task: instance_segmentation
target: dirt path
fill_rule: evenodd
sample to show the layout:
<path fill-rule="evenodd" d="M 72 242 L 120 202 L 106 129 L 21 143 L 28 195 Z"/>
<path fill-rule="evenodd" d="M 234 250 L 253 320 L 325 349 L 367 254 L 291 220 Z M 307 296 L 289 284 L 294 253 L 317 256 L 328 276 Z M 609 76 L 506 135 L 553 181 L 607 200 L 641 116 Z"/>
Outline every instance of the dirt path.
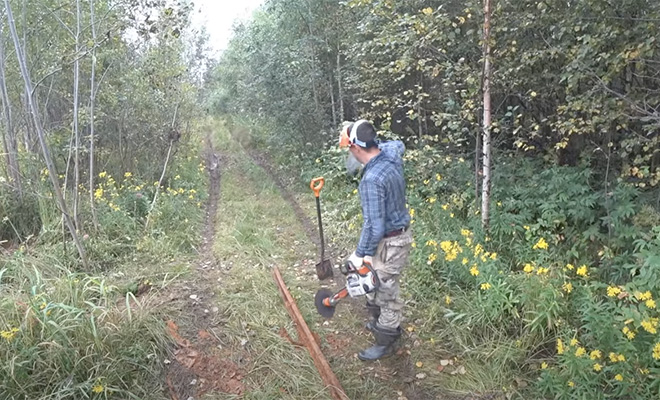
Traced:
<path fill-rule="evenodd" d="M 389 385 L 397 392 L 403 393 L 398 397 L 410 400 L 423 400 L 440 398 L 428 389 L 414 383 L 416 379 L 416 373 L 414 364 L 410 358 L 408 350 L 413 343 L 405 343 L 396 356 L 370 365 L 366 364 L 367 370 L 375 376 L 390 376 Z M 277 186 L 282 196 L 294 212 L 298 220 L 303 227 L 309 239 L 320 247 L 320 242 L 318 234 L 318 228 L 314 226 L 308 215 L 302 208 L 281 177 L 276 173 L 272 163 L 267 156 L 257 152 L 250 152 L 250 158 L 263 169 Z M 340 306 L 345 307 L 350 307 L 353 314 L 360 315 L 364 313 L 358 301 L 351 301 Z M 333 286 L 337 290 L 343 281 L 340 277 Z M 338 249 L 330 249 L 326 254 L 339 254 Z M 336 340 L 332 336 L 329 340 Z M 441 398 L 450 400 L 446 396 Z M 350 357 L 351 353 L 344 356 Z"/>
<path fill-rule="evenodd" d="M 214 306 L 215 286 L 221 275 L 212 250 L 215 236 L 216 218 L 220 197 L 222 158 L 214 149 L 210 134 L 206 139 L 204 157 L 209 177 L 209 194 L 205 204 L 205 218 L 199 260 L 191 274 L 188 284 L 181 283 L 172 288 L 171 292 L 176 294 L 173 300 L 179 309 L 177 321 L 171 320 L 167 321 L 167 329 L 177 345 L 173 360 L 169 360 L 169 366 L 166 380 L 169 397 L 173 400 L 190 400 L 199 398 L 210 393 L 217 392 L 240 396 L 246 388 L 242 382 L 243 372 L 241 367 L 234 361 L 235 353 L 223 347 L 222 319 L 218 307 Z"/>
<path fill-rule="evenodd" d="M 357 352 L 371 343 L 373 338 L 363 329 L 367 316 L 359 298 L 341 303 L 333 320 L 325 321 L 314 311 L 313 296 L 319 287 L 337 288 L 344 280 L 339 273 L 336 281 L 318 282 L 314 270 L 318 233 L 314 220 L 299 203 L 285 181 L 278 175 L 266 156 L 257 153 L 245 154 L 243 149 L 223 153 L 215 149 L 209 135 L 204 154 L 209 175 L 209 194 L 205 208 L 205 222 L 199 260 L 186 278 L 169 289 L 176 320 L 168 321 L 168 329 L 176 344 L 166 377 L 167 397 L 173 400 L 214 399 L 330 399 L 307 351 L 296 343 L 293 324 L 286 312 L 271 274 L 271 267 L 277 265 L 311 330 L 319 335 L 324 354 L 352 400 L 404 400 L 459 399 L 440 395 L 426 387 L 411 357 L 411 349 L 418 344 L 414 334 L 408 332 L 397 355 L 375 363 L 363 363 L 356 358 Z"/>

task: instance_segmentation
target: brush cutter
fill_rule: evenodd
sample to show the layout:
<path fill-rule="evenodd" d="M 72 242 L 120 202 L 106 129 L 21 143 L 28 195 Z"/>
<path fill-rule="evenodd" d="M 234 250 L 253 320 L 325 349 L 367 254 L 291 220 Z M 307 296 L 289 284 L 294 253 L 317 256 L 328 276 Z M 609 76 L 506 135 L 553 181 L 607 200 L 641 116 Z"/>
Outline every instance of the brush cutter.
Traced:
<path fill-rule="evenodd" d="M 347 297 L 356 297 L 365 295 L 378 289 L 380 285 L 379 279 L 371 264 L 366 262 L 358 269 L 349 260 L 344 265 L 340 270 L 346 277 L 346 286 L 342 289 L 335 293 L 327 289 L 320 289 L 315 296 L 315 305 L 319 314 L 325 318 L 330 318 L 334 315 L 336 304 L 343 299 Z"/>
<path fill-rule="evenodd" d="M 333 273 L 332 264 L 330 260 L 325 259 L 325 252 L 324 239 L 321 215 L 320 200 L 320 192 L 324 185 L 324 177 L 319 177 L 311 180 L 310 187 L 314 193 L 316 200 L 317 212 L 319 228 L 321 253 L 320 262 L 316 264 L 316 271 L 318 279 L 321 280 L 327 279 L 333 277 Z"/>

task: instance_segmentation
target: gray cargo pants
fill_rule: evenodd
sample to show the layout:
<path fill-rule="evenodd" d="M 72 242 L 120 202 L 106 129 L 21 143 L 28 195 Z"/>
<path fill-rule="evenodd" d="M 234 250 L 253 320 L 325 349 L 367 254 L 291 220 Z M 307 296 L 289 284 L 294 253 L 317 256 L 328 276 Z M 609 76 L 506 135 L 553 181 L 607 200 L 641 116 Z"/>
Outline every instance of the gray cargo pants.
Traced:
<path fill-rule="evenodd" d="M 367 300 L 371 303 L 378 305 L 381 309 L 378 325 L 388 328 L 394 329 L 398 328 L 401 322 L 404 303 L 400 295 L 400 276 L 404 268 L 407 264 L 411 247 L 413 241 L 411 229 L 409 227 L 406 231 L 397 236 L 382 239 L 373 258 L 373 267 L 377 274 L 380 280 L 380 287 L 376 292 L 367 294 Z"/>

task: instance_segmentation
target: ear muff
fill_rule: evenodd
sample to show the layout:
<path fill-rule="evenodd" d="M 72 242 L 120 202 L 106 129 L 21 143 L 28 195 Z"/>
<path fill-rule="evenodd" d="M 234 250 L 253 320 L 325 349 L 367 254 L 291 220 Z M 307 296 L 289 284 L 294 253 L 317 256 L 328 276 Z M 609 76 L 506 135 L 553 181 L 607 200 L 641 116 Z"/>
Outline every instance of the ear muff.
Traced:
<path fill-rule="evenodd" d="M 349 147 L 349 146 L 354 144 L 360 147 L 365 148 L 373 147 L 377 145 L 377 141 L 373 141 L 365 142 L 357 138 L 357 130 L 359 126 L 365 123 L 369 122 L 365 120 L 360 120 L 349 125 L 340 133 L 340 137 L 339 144 L 341 148 Z"/>
<path fill-rule="evenodd" d="M 352 124 L 343 129 L 340 133 L 339 144 L 340 148 L 345 148 L 349 147 L 351 143 L 350 138 L 350 132 L 349 134 L 350 129 L 353 124 Z"/>

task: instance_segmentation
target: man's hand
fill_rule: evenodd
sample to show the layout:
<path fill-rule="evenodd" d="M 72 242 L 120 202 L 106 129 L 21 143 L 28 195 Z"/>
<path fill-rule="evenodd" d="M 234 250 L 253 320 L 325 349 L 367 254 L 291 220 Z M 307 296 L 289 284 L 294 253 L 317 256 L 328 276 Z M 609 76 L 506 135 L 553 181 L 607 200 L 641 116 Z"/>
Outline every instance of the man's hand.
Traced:
<path fill-rule="evenodd" d="M 362 257 L 358 257 L 354 251 L 350 257 L 349 256 L 348 262 L 350 262 L 353 266 L 354 268 L 358 269 L 362 267 L 363 259 Z"/>

